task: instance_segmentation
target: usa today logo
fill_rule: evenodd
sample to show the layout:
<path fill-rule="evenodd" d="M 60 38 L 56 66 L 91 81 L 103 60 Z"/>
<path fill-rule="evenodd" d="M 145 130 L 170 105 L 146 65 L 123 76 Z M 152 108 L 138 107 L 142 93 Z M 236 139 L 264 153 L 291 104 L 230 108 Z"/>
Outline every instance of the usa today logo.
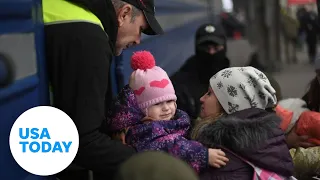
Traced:
<path fill-rule="evenodd" d="M 25 170 L 35 175 L 46 176 L 59 173 L 70 165 L 74 159 L 77 153 L 79 145 L 79 137 L 77 129 L 71 118 L 65 113 L 57 108 L 46 106 L 39 106 L 28 110 L 21 114 L 15 122 L 11 130 L 9 139 L 10 149 L 15 161 Z"/>

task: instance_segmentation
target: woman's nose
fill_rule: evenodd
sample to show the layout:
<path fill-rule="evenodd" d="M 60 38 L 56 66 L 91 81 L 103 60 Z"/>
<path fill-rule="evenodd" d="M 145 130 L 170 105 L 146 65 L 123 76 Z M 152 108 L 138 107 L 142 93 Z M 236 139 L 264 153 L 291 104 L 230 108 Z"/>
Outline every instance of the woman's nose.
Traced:
<path fill-rule="evenodd" d="M 200 98 L 200 102 L 203 103 L 204 101 L 204 95 Z"/>

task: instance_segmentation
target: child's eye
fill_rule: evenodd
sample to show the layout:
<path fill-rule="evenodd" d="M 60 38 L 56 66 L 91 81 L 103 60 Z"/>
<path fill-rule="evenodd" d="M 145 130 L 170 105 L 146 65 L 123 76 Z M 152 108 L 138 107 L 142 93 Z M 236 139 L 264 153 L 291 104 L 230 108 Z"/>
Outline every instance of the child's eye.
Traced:
<path fill-rule="evenodd" d="M 208 90 L 207 95 L 210 96 L 211 94 L 210 90 L 209 92 Z"/>
<path fill-rule="evenodd" d="M 161 104 L 162 103 L 156 103 L 158 104 L 154 104 L 157 106 Z"/>

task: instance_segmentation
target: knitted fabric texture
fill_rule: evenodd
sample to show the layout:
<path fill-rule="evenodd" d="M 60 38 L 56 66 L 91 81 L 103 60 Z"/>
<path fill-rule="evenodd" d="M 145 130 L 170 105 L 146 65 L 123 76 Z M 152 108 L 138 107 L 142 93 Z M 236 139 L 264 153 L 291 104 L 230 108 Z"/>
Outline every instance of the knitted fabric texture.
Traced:
<path fill-rule="evenodd" d="M 263 109 L 275 107 L 276 103 L 277 103 L 276 92 L 265 75 L 265 74 L 258 70 L 252 67 L 233 67 L 224 69 L 215 74 L 210 80 L 210 85 L 214 92 L 218 100 L 227 114 L 229 114 L 246 109 L 252 108 L 256 108 Z"/>
<path fill-rule="evenodd" d="M 131 66 L 134 71 L 131 75 L 130 82 L 130 87 L 132 88 L 138 102 L 140 108 L 144 111 L 149 107 L 155 104 L 163 102 L 170 100 L 175 100 L 177 99 L 174 88 L 166 72 L 161 68 L 155 65 L 155 61 L 153 56 L 150 52 L 146 51 L 139 51 L 134 53 L 131 59 Z"/>

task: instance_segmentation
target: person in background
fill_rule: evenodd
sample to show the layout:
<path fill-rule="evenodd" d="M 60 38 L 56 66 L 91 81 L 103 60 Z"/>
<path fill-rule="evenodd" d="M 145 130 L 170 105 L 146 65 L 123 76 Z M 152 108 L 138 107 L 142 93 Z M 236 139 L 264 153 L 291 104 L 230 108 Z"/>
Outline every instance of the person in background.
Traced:
<path fill-rule="evenodd" d="M 311 111 L 307 108 L 306 109 L 306 104 L 302 99 L 296 98 L 290 98 L 279 101 L 279 102 L 276 108 L 276 111 L 278 115 L 282 117 L 281 129 L 283 129 L 287 135 L 290 131 L 295 131 L 295 133 L 301 136 L 305 136 L 309 138 L 305 141 L 308 142 L 312 144 L 320 146 L 320 114 L 319 112 Z"/>
<path fill-rule="evenodd" d="M 307 5 L 299 10 L 298 10 L 297 15 L 297 19 L 298 19 L 300 24 L 299 31 L 299 36 L 303 35 L 304 33 L 306 37 L 306 41 L 308 49 L 309 61 L 310 63 L 314 63 L 316 57 L 317 51 L 318 34 L 320 29 L 318 18 L 317 14 Z"/>
<path fill-rule="evenodd" d="M 302 28 L 301 23 L 303 19 L 307 13 L 307 12 L 306 8 L 302 5 L 297 8 L 296 14 L 296 18 L 299 23 L 298 31 L 297 44 L 300 50 L 301 49 L 302 49 L 304 44 L 306 40 L 306 32 L 304 32 Z"/>
<path fill-rule="evenodd" d="M 247 64 L 247 66 L 251 66 L 261 71 L 265 72 L 268 69 L 265 67 L 260 63 L 259 56 L 257 51 L 256 51 L 254 52 L 249 56 L 249 60 Z"/>
<path fill-rule="evenodd" d="M 290 154 L 292 155 L 294 164 L 294 176 L 299 180 L 311 180 L 315 178 L 313 177 L 317 177 L 320 178 L 320 148 L 318 145 L 317 147 L 305 148 L 295 148 L 290 150 Z"/>
<path fill-rule="evenodd" d="M 154 4 L 154 0 L 42 0 L 43 15 L 45 39 L 45 52 L 46 56 L 49 80 L 52 88 L 53 100 L 52 105 L 68 114 L 74 122 L 78 130 L 80 139 L 79 146 L 79 150 L 75 159 L 74 164 L 82 167 L 87 170 L 92 170 L 94 175 L 94 179 L 111 179 L 120 164 L 125 160 L 135 153 L 134 149 L 124 145 L 120 142 L 112 140 L 106 135 L 105 120 L 105 112 L 106 106 L 112 101 L 112 96 L 110 78 L 110 67 L 112 56 L 119 56 L 124 49 L 140 43 L 141 33 L 145 33 L 151 35 L 162 34 L 163 30 L 155 18 Z M 84 177 L 77 172 L 72 173 L 67 170 L 58 175 L 60 179 L 79 179 Z"/>
<path fill-rule="evenodd" d="M 297 179 L 302 180 L 308 180 L 315 176 L 320 175 L 320 152 L 319 141 L 316 137 L 319 133 L 320 112 L 311 111 L 306 108 L 306 103 L 302 99 L 296 98 L 290 98 L 288 99 L 284 99 L 279 102 L 276 108 L 276 113 L 282 118 L 281 129 L 285 132 L 287 144 L 290 149 L 290 153 L 293 159 L 294 165 L 294 175 Z"/>
<path fill-rule="evenodd" d="M 195 172 L 191 169 L 189 165 L 184 162 L 183 161 L 171 156 L 166 153 L 157 151 L 157 152 L 150 151 L 146 152 L 139 153 L 133 156 L 124 163 L 121 166 L 114 180 L 174 180 L 199 180 L 199 179 Z"/>
<path fill-rule="evenodd" d="M 320 56 L 318 56 L 315 61 L 314 67 L 315 67 L 316 76 L 311 80 L 309 88 L 305 95 L 301 98 L 307 103 L 307 108 L 313 111 L 320 112 Z"/>
<path fill-rule="evenodd" d="M 297 9 L 296 13 L 296 17 L 299 21 L 302 20 L 305 15 L 306 15 L 307 11 L 305 7 L 303 6 L 299 6 Z"/>
<path fill-rule="evenodd" d="M 293 159 L 294 167 L 294 175 L 297 179 L 302 180 L 309 180 L 316 176 L 320 174 L 320 147 L 313 143 L 308 142 L 309 138 L 310 139 L 308 135 L 298 135 L 296 123 L 299 119 L 317 117 L 313 116 L 320 113 L 311 111 L 306 107 L 306 102 L 299 98 L 295 98 L 283 99 L 280 85 L 278 83 L 275 79 L 271 80 L 269 79 L 269 75 L 266 75 L 270 81 L 270 84 L 275 88 L 278 101 L 278 103 L 275 109 L 276 113 L 282 120 L 280 127 L 285 133 L 286 139 L 287 144 L 290 149 L 290 153 Z"/>
<path fill-rule="evenodd" d="M 210 77 L 222 69 L 226 68 L 230 66 L 230 60 L 226 57 L 227 47 L 227 40 L 222 26 L 213 24 L 204 24 L 198 28 L 195 37 L 195 55 L 189 58 L 183 66 L 174 74 L 170 77 L 176 90 L 176 94 L 178 98 L 177 105 L 189 115 L 192 119 L 196 119 L 198 117 L 200 110 L 200 105 L 199 98 L 207 91 L 208 83 Z"/>

